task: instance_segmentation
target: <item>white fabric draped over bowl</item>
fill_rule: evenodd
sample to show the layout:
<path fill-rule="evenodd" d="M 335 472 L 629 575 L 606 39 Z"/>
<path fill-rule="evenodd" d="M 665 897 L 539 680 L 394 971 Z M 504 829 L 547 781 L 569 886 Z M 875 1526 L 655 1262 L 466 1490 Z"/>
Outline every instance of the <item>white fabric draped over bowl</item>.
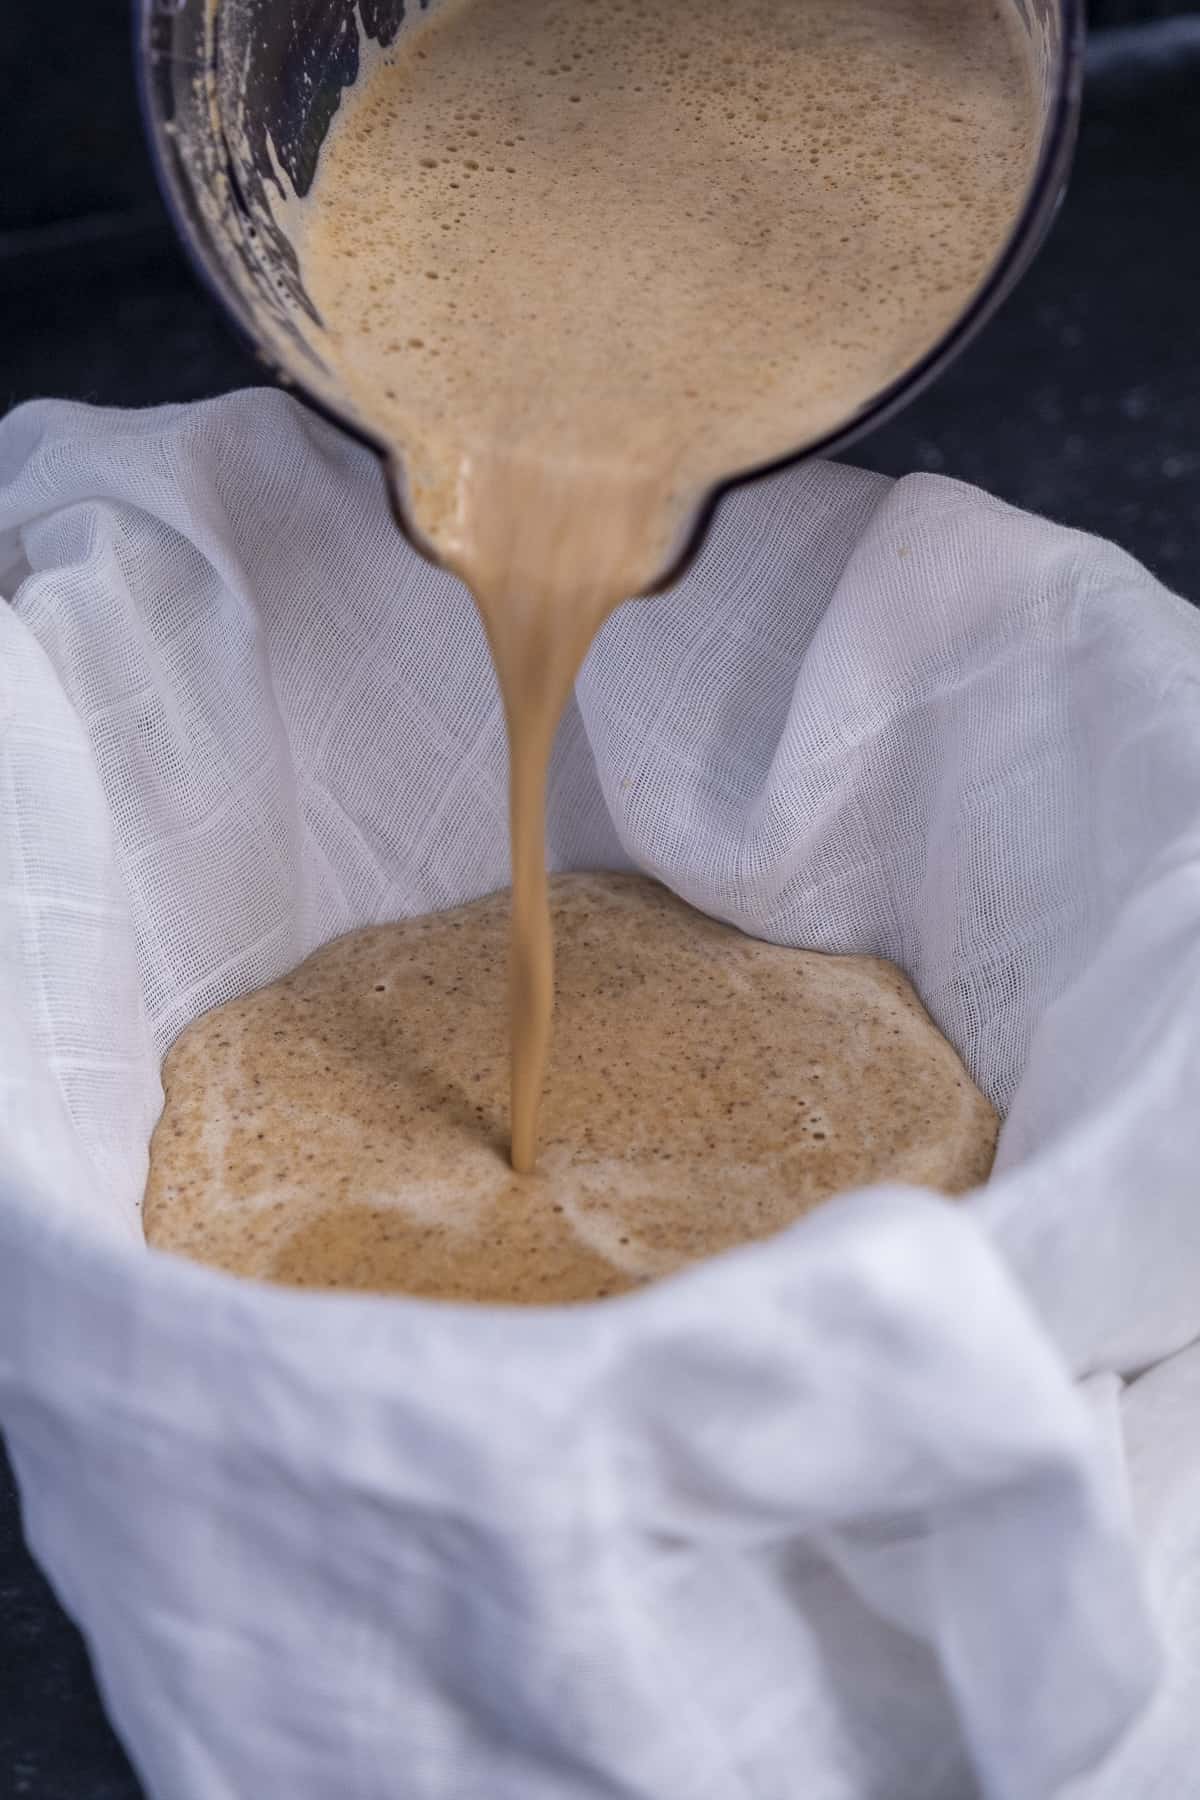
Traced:
<path fill-rule="evenodd" d="M 507 881 L 503 723 L 480 628 L 463 589 L 412 554 L 392 526 L 376 462 L 283 396 L 263 392 L 134 415 L 42 402 L 0 424 L 0 817 L 0 1400 L 33 1547 L 88 1637 L 111 1714 L 158 1800 L 601 1797 L 805 1800 L 1112 1800 L 1178 1790 L 1200 1753 L 1200 1713 L 1186 1679 L 1200 1624 L 1176 1598 L 1179 1569 L 1200 1567 L 1200 1430 L 1194 1426 L 1200 1301 L 1200 619 L 1121 553 L 939 478 L 886 479 L 814 463 L 730 493 L 699 559 L 673 594 L 623 607 L 600 634 L 561 729 L 551 775 L 547 846 L 555 867 L 642 867 L 703 909 L 775 942 L 893 957 L 1006 1117 L 993 1180 L 959 1206 L 899 1189 L 847 1195 L 785 1234 L 618 1302 L 531 1313 L 265 1289 L 144 1250 L 137 1218 L 164 1048 L 198 1012 L 279 975 L 318 944 L 355 926 L 457 903 Z"/>

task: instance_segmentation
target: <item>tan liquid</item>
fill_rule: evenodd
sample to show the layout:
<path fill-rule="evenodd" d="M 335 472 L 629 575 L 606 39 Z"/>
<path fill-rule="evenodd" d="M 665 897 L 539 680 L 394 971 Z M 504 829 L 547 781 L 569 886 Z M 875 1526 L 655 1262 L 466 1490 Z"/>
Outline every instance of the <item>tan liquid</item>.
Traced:
<path fill-rule="evenodd" d="M 485 623 L 504 700 L 509 735 L 513 893 L 511 1157 L 516 1170 L 532 1169 L 554 995 L 543 847 L 544 775 L 557 721 L 582 658 L 608 610 L 663 575 L 714 481 L 792 451 L 845 421 L 932 346 L 982 280 L 1016 217 L 1036 153 L 1037 113 L 1029 55 L 1011 0 L 703 0 L 445 0 L 353 89 L 327 141 L 299 229 L 304 280 L 326 326 L 319 345 L 364 422 L 393 449 L 414 530 L 472 589 Z"/>
<path fill-rule="evenodd" d="M 705 1255 L 775 1232 L 833 1193 L 888 1178 L 960 1193 L 986 1177 L 997 1120 L 899 971 L 873 958 L 835 958 L 765 945 L 694 912 L 647 880 L 619 876 L 570 876 L 550 884 L 560 948 L 560 1012 L 550 1061 L 539 1171 L 519 1178 L 505 1164 L 507 1047 L 504 1021 L 507 897 L 353 934 L 324 948 L 282 981 L 204 1016 L 176 1043 L 165 1064 L 166 1107 L 154 1137 L 144 1216 L 149 1241 L 238 1273 L 304 1285 L 399 1291 L 452 1299 L 554 1303 L 614 1295 Z"/>

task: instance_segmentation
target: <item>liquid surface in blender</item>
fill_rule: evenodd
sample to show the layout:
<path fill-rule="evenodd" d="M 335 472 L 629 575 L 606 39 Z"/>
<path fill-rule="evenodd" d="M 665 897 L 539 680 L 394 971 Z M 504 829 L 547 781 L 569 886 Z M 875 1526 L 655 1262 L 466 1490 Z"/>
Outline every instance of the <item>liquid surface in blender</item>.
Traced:
<path fill-rule="evenodd" d="M 545 771 L 558 717 L 587 648 L 608 610 L 659 576 L 703 493 L 722 477 L 768 461 L 842 423 L 932 347 L 982 281 L 1013 225 L 1032 173 L 1039 121 L 1030 49 L 1010 0 L 648 0 L 448 0 L 358 81 L 327 139 L 299 238 L 305 282 L 326 326 L 321 345 L 365 422 L 396 449 L 413 526 L 475 594 L 497 668 L 509 730 L 513 890 L 512 1159 L 518 1170 L 532 1167 L 554 993 L 543 842 Z"/>

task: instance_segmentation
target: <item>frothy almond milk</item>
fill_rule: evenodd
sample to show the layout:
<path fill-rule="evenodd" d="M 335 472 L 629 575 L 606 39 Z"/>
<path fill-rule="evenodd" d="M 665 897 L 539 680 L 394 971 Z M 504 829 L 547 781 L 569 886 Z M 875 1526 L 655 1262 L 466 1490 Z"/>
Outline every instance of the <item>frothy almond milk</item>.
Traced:
<path fill-rule="evenodd" d="M 560 939 L 560 1022 L 554 1035 L 537 1173 L 517 1177 L 505 1163 L 507 1063 L 503 1001 L 508 906 L 502 894 L 450 911 L 362 930 L 325 946 L 280 981 L 204 1015 L 175 1043 L 164 1065 L 165 1109 L 154 1136 L 143 1217 L 149 1242 L 239 1274 L 304 1286 L 349 1288 L 498 1303 L 560 1303 L 611 1297 L 739 1243 L 771 1235 L 837 1192 L 879 1181 L 908 1182 L 959 1195 L 988 1174 L 997 1118 L 898 970 L 870 957 L 841 958 L 763 944 L 698 913 L 641 877 L 578 874 L 553 878 L 549 898 Z"/>
<path fill-rule="evenodd" d="M 484 620 L 504 700 L 509 735 L 512 842 L 512 1164 L 532 1168 L 554 990 L 542 832 L 546 766 L 557 720 L 589 642 L 614 604 L 651 586 L 669 565 L 706 491 L 718 480 L 784 455 L 844 422 L 933 345 L 986 275 L 1013 224 L 1032 172 L 1039 124 L 1029 52 L 1009 0 L 497 0 L 444 0 L 357 83 L 329 134 L 298 234 L 304 281 L 326 327 L 320 344 L 363 422 L 393 448 L 413 529 L 470 586 Z"/>

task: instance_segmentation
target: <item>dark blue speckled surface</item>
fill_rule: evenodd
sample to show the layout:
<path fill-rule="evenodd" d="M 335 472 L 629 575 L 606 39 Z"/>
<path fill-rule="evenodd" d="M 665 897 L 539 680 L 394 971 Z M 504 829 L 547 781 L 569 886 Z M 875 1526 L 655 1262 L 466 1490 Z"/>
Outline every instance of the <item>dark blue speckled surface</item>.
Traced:
<path fill-rule="evenodd" d="M 1017 296 L 942 384 L 855 453 L 858 461 L 897 474 L 924 467 L 954 474 L 1065 521 L 1115 537 L 1189 598 L 1200 601 L 1200 233 L 1195 224 L 1200 172 L 1200 13 L 1163 27 L 1097 35 L 1076 180 L 1050 244 Z M 55 9 L 52 35 L 40 9 L 10 3 L 0 25 L 0 407 L 41 392 L 132 406 L 206 396 L 259 378 L 195 287 L 165 226 L 143 157 L 132 103 L 125 0 L 74 0 Z M 0 1457 L 0 1800 L 137 1800 L 139 1789 L 104 1719 L 81 1643 L 22 1544 L 15 1491 Z M 1169 0 L 1094 5 L 1096 22 L 1181 13 Z"/>

